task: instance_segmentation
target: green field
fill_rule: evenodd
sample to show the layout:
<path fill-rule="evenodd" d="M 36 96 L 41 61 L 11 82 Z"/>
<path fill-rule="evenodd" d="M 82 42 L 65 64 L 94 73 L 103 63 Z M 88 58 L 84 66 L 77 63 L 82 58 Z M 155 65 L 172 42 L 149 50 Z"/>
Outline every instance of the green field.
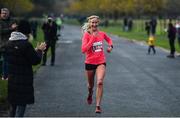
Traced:
<path fill-rule="evenodd" d="M 130 40 L 134 40 L 147 42 L 148 38 L 148 36 L 147 36 L 145 31 L 140 31 L 134 30 L 130 32 L 126 32 L 122 31 L 122 28 L 115 26 L 111 26 L 107 28 L 103 27 L 101 27 L 102 30 L 109 33 L 117 35 L 120 37 L 123 37 Z M 167 49 L 169 49 L 169 45 L 167 35 L 165 32 L 164 34 L 160 33 L 157 32 L 155 44 L 155 46 L 161 47 Z M 180 48 L 178 44 L 178 42 L 176 42 L 176 49 L 179 53 L 180 52 Z"/>
<path fill-rule="evenodd" d="M 122 24 L 122 20 L 117 21 L 115 22 L 111 20 L 109 24 L 109 27 L 101 27 L 101 31 L 102 30 L 109 33 L 117 35 L 120 37 L 123 37 L 129 40 L 135 40 L 140 41 L 147 42 L 148 38 L 147 33 L 145 31 L 145 20 L 134 20 L 134 26 L 132 31 L 131 32 L 127 32 L 123 31 Z M 169 45 L 167 36 L 167 32 L 165 32 L 165 28 L 167 28 L 167 20 L 158 20 L 157 30 L 156 33 L 156 37 L 155 46 L 161 47 L 169 50 Z M 176 42 L 176 48 L 177 52 L 180 52 L 180 48 L 178 44 L 178 42 Z"/>

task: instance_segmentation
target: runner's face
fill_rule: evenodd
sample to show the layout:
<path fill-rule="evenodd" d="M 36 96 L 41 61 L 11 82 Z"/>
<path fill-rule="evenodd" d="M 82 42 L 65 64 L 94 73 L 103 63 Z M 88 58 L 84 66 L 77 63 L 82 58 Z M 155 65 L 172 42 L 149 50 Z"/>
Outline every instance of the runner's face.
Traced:
<path fill-rule="evenodd" d="M 93 18 L 92 20 L 91 18 L 90 25 L 93 31 L 97 30 L 97 28 L 99 24 L 99 20 L 97 18 Z"/>

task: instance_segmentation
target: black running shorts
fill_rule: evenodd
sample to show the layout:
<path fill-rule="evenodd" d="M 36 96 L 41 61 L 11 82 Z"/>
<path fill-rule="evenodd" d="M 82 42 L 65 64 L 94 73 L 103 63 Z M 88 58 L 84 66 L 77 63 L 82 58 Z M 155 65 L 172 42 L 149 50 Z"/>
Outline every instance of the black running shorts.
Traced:
<path fill-rule="evenodd" d="M 105 65 L 106 67 L 106 63 L 98 64 L 97 65 L 93 64 L 86 64 L 85 62 L 85 69 L 88 70 L 96 70 L 99 65 Z"/>

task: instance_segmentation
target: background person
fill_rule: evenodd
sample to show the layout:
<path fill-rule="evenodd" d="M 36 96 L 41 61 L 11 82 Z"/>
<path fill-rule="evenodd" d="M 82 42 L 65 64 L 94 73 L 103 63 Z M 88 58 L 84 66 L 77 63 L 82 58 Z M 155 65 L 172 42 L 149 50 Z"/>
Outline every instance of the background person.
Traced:
<path fill-rule="evenodd" d="M 170 50 L 170 54 L 166 57 L 170 58 L 174 58 L 175 56 L 175 45 L 176 33 L 176 29 L 171 22 L 170 22 L 168 26 L 168 35 Z"/>
<path fill-rule="evenodd" d="M 7 8 L 3 8 L 1 9 L 0 20 L 0 58 L 3 58 L 2 63 L 2 67 L 0 67 L 1 70 L 2 68 L 2 80 L 8 80 L 8 69 L 7 64 L 6 53 L 1 53 L 3 52 L 3 48 L 2 47 L 7 43 L 10 36 L 11 32 L 15 30 L 17 26 L 15 22 L 16 21 L 14 21 L 11 19 L 9 14 L 10 14 L 8 9 Z"/>
<path fill-rule="evenodd" d="M 180 46 L 180 21 L 178 20 L 175 27 L 176 27 L 177 36 L 179 48 Z"/>
<path fill-rule="evenodd" d="M 155 17 L 151 19 L 150 24 L 150 30 L 152 35 L 156 35 L 156 33 L 157 21 Z"/>
<path fill-rule="evenodd" d="M 149 54 L 150 54 L 152 49 L 153 51 L 153 53 L 156 54 L 155 45 L 155 36 L 151 34 L 148 39 L 148 46 L 149 44 L 148 53 Z"/>
<path fill-rule="evenodd" d="M 56 19 L 57 29 L 57 33 L 58 37 L 61 36 L 61 32 L 60 34 L 62 27 L 62 21 L 60 17 L 57 17 Z"/>
<path fill-rule="evenodd" d="M 145 24 L 145 30 L 147 33 L 148 38 L 150 34 L 150 25 L 149 21 L 146 21 Z"/>
<path fill-rule="evenodd" d="M 30 22 L 31 28 L 31 32 L 34 40 L 35 39 L 36 40 L 37 39 L 37 35 L 38 23 L 36 19 L 32 19 L 32 21 Z"/>
<path fill-rule="evenodd" d="M 51 66 L 54 66 L 55 58 L 55 50 L 56 42 L 58 37 L 57 36 L 57 26 L 54 20 L 50 15 L 48 18 L 48 21 L 43 24 L 42 29 L 44 33 L 44 38 L 47 46 L 45 51 L 43 55 L 43 64 L 41 65 L 45 66 L 46 65 L 47 57 L 47 52 L 50 46 L 51 48 Z"/>

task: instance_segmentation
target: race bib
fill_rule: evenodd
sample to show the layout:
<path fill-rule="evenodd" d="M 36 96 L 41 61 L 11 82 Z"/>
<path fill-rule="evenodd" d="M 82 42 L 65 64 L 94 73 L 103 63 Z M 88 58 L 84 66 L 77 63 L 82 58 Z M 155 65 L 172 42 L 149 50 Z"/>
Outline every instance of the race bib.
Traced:
<path fill-rule="evenodd" d="M 97 42 L 93 43 L 93 51 L 95 52 L 99 52 L 103 51 L 103 48 L 102 43 L 103 45 L 102 41 Z"/>

